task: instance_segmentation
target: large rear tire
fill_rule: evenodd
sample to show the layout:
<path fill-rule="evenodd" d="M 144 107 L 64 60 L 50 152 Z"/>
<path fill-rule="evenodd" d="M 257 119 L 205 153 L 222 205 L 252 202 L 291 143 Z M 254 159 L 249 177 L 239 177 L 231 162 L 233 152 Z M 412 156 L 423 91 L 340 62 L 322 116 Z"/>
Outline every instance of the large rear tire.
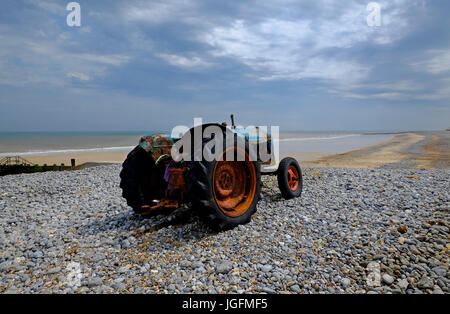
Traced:
<path fill-rule="evenodd" d="M 142 147 L 138 145 L 129 153 L 123 164 L 120 174 L 121 179 L 120 186 L 122 189 L 122 196 L 126 199 L 127 203 L 134 211 L 134 212 L 139 214 L 143 212 L 142 206 L 152 204 L 153 200 L 161 196 L 160 189 L 165 189 L 165 183 L 162 179 L 161 170 L 156 166 L 154 161 L 150 154 L 145 151 Z"/>
<path fill-rule="evenodd" d="M 257 211 L 257 204 L 260 198 L 261 182 L 260 166 L 258 162 L 252 161 L 249 157 L 248 147 L 245 148 L 245 152 L 237 146 L 227 148 L 235 150 L 236 154 L 242 154 L 246 156 L 244 161 L 222 161 L 212 160 L 214 161 L 191 161 L 186 175 L 187 193 L 195 208 L 198 208 L 200 218 L 214 230 L 219 231 L 229 230 L 241 224 L 245 224 L 250 222 L 253 214 Z"/>

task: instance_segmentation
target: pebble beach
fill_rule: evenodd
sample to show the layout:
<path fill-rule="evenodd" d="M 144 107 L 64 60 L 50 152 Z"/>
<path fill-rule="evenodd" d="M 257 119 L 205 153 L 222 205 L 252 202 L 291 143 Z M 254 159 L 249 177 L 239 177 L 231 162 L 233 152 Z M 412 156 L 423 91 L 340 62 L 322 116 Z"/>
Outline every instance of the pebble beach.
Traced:
<path fill-rule="evenodd" d="M 274 176 L 263 177 L 262 197 L 257 212 L 250 223 L 225 232 L 215 233 L 199 220 L 194 210 L 181 209 L 169 214 L 145 219 L 133 213 L 121 196 L 119 177 L 121 165 L 117 164 L 72 171 L 25 174 L 0 177 L 0 293 L 361 293 L 414 293 L 450 293 L 449 250 L 450 170 L 311 168 L 304 167 L 304 190 L 301 198 L 287 201 L 281 198 Z"/>

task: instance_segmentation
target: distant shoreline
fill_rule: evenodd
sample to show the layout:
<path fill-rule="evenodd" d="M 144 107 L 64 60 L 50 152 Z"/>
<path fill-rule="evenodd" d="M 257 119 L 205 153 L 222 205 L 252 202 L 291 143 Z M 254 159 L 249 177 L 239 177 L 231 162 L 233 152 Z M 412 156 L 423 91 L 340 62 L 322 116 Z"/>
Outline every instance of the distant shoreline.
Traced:
<path fill-rule="evenodd" d="M 374 168 L 390 166 L 404 168 L 420 168 L 427 169 L 450 168 L 450 156 L 450 132 L 429 132 L 366 133 L 363 135 L 395 135 L 392 139 L 372 145 L 368 145 L 359 149 L 349 151 L 338 154 L 333 154 L 317 151 L 297 153 L 283 153 L 282 156 L 292 156 L 298 159 L 302 165 L 309 166 L 355 168 Z M 132 146 L 125 146 L 123 152 L 111 151 L 103 151 L 85 152 L 85 150 L 71 150 L 76 153 L 43 154 L 34 156 L 29 153 L 19 154 L 32 163 L 40 165 L 59 165 L 63 164 L 67 166 L 71 164 L 71 159 L 75 159 L 77 167 L 84 164 L 107 164 L 122 163 L 125 159 Z"/>
<path fill-rule="evenodd" d="M 19 156 L 26 158 L 40 156 L 94 154 L 126 154 L 133 149 L 144 132 L 139 134 L 93 133 L 56 133 L 49 135 L 42 133 L 32 133 L 0 134 L 0 158 L 4 157 Z M 317 141 L 321 143 L 329 141 L 339 140 L 350 137 L 365 136 L 361 133 L 339 132 L 302 132 L 296 133 L 282 132 L 280 135 L 280 141 L 281 145 L 289 146 L 286 142 L 306 142 L 298 145 L 306 146 Z M 314 150 L 307 150 L 306 152 L 323 152 L 320 148 L 314 147 Z M 304 152 L 294 149 L 293 152 Z M 329 153 L 327 150 L 322 150 Z"/>

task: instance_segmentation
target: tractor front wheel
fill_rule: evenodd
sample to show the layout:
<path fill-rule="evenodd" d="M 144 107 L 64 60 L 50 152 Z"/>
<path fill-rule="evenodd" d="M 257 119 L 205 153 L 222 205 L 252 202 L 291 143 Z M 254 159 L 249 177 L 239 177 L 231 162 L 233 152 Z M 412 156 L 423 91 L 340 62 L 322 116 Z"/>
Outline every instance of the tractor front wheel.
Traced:
<path fill-rule="evenodd" d="M 296 159 L 290 158 L 285 158 L 280 162 L 277 173 L 278 185 L 282 195 L 286 199 L 291 199 L 296 198 L 301 196 L 303 184 L 302 174 L 301 169 Z"/>

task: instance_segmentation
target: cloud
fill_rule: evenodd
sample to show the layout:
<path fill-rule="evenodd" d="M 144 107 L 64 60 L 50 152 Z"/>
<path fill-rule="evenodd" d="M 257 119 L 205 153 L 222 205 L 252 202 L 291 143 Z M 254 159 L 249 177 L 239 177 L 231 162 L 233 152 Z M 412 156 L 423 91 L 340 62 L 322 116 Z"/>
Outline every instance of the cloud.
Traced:
<path fill-rule="evenodd" d="M 67 77 L 71 78 L 75 78 L 81 81 L 89 81 L 90 79 L 91 78 L 87 75 L 83 73 L 75 72 L 69 72 L 68 74 L 67 72 Z"/>
<path fill-rule="evenodd" d="M 129 3 L 123 13 L 124 18 L 128 21 L 133 22 L 142 22 L 150 24 L 160 24 L 168 22 L 174 22 L 187 21 L 194 11 L 196 7 L 196 3 L 194 1 L 186 0 L 158 0 L 154 1 L 141 1 Z"/>
<path fill-rule="evenodd" d="M 373 99 L 394 100 L 403 100 L 408 97 L 408 95 L 403 93 L 395 92 L 373 93 L 367 93 L 367 94 L 352 92 L 343 92 L 345 93 L 340 92 L 339 95 L 342 97 L 357 99 Z"/>
<path fill-rule="evenodd" d="M 64 80 L 75 78 L 85 82 L 92 81 L 96 78 L 105 76 L 112 67 L 119 67 L 124 65 L 131 60 L 131 56 L 120 54 L 106 54 L 91 52 L 74 52 L 79 49 L 76 41 L 74 46 L 67 33 L 59 33 L 56 41 L 54 35 L 50 34 L 43 36 L 38 40 L 14 31 L 10 28 L 0 27 L 0 40 L 5 43 L 0 48 L 0 65 L 2 69 L 0 73 L 0 83 L 9 85 L 18 86 L 43 83 L 59 86 L 71 83 Z M 38 34 L 43 32 L 39 29 Z"/>
<path fill-rule="evenodd" d="M 327 91 L 345 98 L 367 100 L 372 99 L 380 99 L 392 101 L 431 100 L 446 100 L 450 99 L 450 77 L 440 80 L 437 84 L 433 81 L 430 85 L 416 80 L 395 80 L 380 82 L 371 82 L 363 84 L 358 84 L 339 86 L 339 88 L 329 89 Z"/>
<path fill-rule="evenodd" d="M 387 81 L 379 83 L 369 84 L 368 83 L 365 87 L 377 90 L 382 90 L 397 91 L 406 92 L 415 91 L 423 89 L 423 84 L 417 82 L 412 80 L 398 80 L 396 81 Z"/>
<path fill-rule="evenodd" d="M 174 66 L 180 67 L 183 68 L 198 68 L 207 67 L 211 65 L 211 64 L 198 57 L 192 57 L 190 58 L 179 55 L 171 54 L 157 54 L 157 56 L 161 58 L 170 64 Z"/>
<path fill-rule="evenodd" d="M 431 91 L 418 96 L 419 99 L 428 100 L 447 100 L 447 102 L 450 98 L 450 77 L 448 77 L 441 80 L 441 85 L 433 90 L 431 93 Z M 448 102 L 447 105 L 448 107 Z"/>
<path fill-rule="evenodd" d="M 210 53 L 216 57 L 230 57 L 248 66 L 258 72 L 257 76 L 263 80 L 294 80 L 307 78 L 333 80 L 341 80 L 347 78 L 357 80 L 365 77 L 368 73 L 368 68 L 353 61 L 343 60 L 320 54 L 321 50 L 336 45 L 323 38 L 319 38 L 315 42 L 311 42 L 316 36 L 309 21 L 285 21 L 274 19 L 270 19 L 256 25 L 249 25 L 241 20 L 236 21 L 229 27 L 218 27 L 203 35 L 202 40 L 213 48 Z"/>
<path fill-rule="evenodd" d="M 130 61 L 130 56 L 122 55 L 116 55 L 94 54 L 85 54 L 87 53 L 80 54 L 70 53 L 69 52 L 68 57 L 82 60 L 95 63 L 99 63 L 111 65 L 116 66 L 120 66 Z"/>
<path fill-rule="evenodd" d="M 388 45 L 403 37 L 411 28 L 408 22 L 409 18 L 406 13 L 406 8 L 415 4 L 405 0 L 382 1 L 382 14 L 383 26 L 376 29 L 369 27 L 366 22 L 366 4 L 358 1 L 346 2 L 344 6 L 334 1 L 320 1 L 326 11 L 334 12 L 334 16 L 326 18 L 312 10 L 311 15 L 296 19 L 282 15 L 247 20 L 235 19 L 227 26 L 217 26 L 204 31 L 197 39 L 211 47 L 210 54 L 216 57 L 228 57 L 246 65 L 258 73 L 256 76 L 263 80 L 281 80 L 318 79 L 340 81 L 344 80 L 347 84 L 367 77 L 373 65 L 364 61 L 358 61 L 345 55 L 351 49 L 363 44 L 382 45 Z M 294 7 L 292 15 L 301 10 L 300 6 Z"/>
<path fill-rule="evenodd" d="M 434 50 L 428 51 L 427 56 L 427 60 L 420 61 L 412 64 L 412 66 L 420 71 L 424 71 L 433 74 L 439 74 L 444 73 L 450 71 L 450 49 L 443 49 L 441 50 Z"/>
<path fill-rule="evenodd" d="M 55 14 L 66 14 L 66 8 L 65 4 L 69 3 L 71 1 L 67 1 L 67 3 L 63 4 L 60 2 L 49 0 L 27 0 L 26 2 L 30 4 L 34 5 L 40 8 Z"/>

